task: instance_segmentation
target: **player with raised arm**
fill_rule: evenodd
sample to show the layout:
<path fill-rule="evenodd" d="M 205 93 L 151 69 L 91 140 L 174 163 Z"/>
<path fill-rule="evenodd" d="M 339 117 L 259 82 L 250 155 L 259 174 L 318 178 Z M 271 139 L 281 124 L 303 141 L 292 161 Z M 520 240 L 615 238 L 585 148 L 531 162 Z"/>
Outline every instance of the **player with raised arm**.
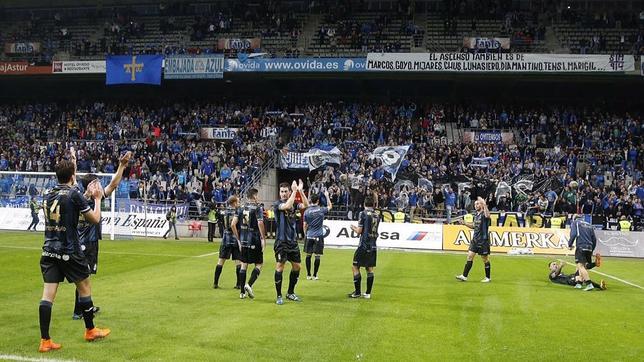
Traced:
<path fill-rule="evenodd" d="M 472 267 L 474 258 L 476 254 L 480 255 L 484 263 L 485 273 L 485 278 L 480 282 L 487 283 L 491 282 L 491 267 L 489 259 L 490 250 L 489 229 L 491 223 L 490 212 L 483 198 L 479 197 L 475 202 L 476 213 L 473 223 L 464 223 L 467 227 L 474 229 L 474 233 L 468 251 L 467 260 L 464 269 L 463 274 L 456 276 L 456 279 L 465 282 Z"/>
<path fill-rule="evenodd" d="M 318 280 L 318 273 L 324 249 L 324 233 L 323 224 L 325 215 L 332 209 L 332 204 L 327 189 L 323 192 L 329 206 L 325 207 L 318 206 L 320 201 L 318 194 L 311 195 L 310 200 L 311 206 L 307 208 L 304 214 L 304 222 L 303 227 L 306 237 L 304 249 L 306 256 L 305 262 L 307 274 L 307 280 Z M 311 277 L 311 259 L 313 254 L 315 254 L 314 271 Z"/>
<path fill-rule="evenodd" d="M 257 198 L 258 190 L 253 188 L 247 191 L 247 201 L 238 211 L 231 224 L 231 228 L 238 241 L 238 247 L 241 253 L 241 267 L 238 276 L 238 280 L 237 284 L 243 288 L 240 294 L 240 299 L 244 299 L 248 295 L 251 299 L 255 297 L 252 287 L 260 274 L 263 263 L 263 254 L 266 245 L 265 236 L 265 231 L 263 215 L 263 209 L 259 204 Z M 250 263 L 255 265 L 248 283 L 246 283 L 247 268 Z"/>
<path fill-rule="evenodd" d="M 61 345 L 53 342 L 49 333 L 52 308 L 56 295 L 59 283 L 65 280 L 75 283 L 79 292 L 79 298 L 86 329 L 84 337 L 86 341 L 91 341 L 108 336 L 111 330 L 96 328 L 93 322 L 94 315 L 91 294 L 91 284 L 89 278 L 91 271 L 87 263 L 79 241 L 78 226 L 79 214 L 83 214 L 87 221 L 94 224 L 100 223 L 100 200 L 103 194 L 102 190 L 94 185 L 90 187 L 90 193 L 95 202 L 92 210 L 83 196 L 73 185 L 75 184 L 75 164 L 69 160 L 61 160 L 56 167 L 56 175 L 58 183 L 45 197 L 44 205 L 45 215 L 45 239 L 40 264 L 44 282 L 43 293 L 39 308 L 39 320 L 41 335 L 39 351 L 46 352 L 61 348 Z"/>
<path fill-rule="evenodd" d="M 365 209 L 359 215 L 359 226 L 351 225 L 351 229 L 356 233 L 360 235 L 359 245 L 354 254 L 352 267 L 354 286 L 354 291 L 347 296 L 350 298 L 357 298 L 362 297 L 366 299 L 370 299 L 374 280 L 374 268 L 376 267 L 377 255 L 377 251 L 376 244 L 378 236 L 378 229 L 381 219 L 381 215 L 373 209 L 374 203 L 374 199 L 372 195 L 366 195 L 364 202 Z M 366 293 L 361 295 L 361 275 L 360 270 L 361 266 L 365 268 L 367 272 L 367 286 Z"/>
<path fill-rule="evenodd" d="M 274 278 L 277 297 L 276 304 L 283 305 L 282 290 L 283 271 L 286 263 L 290 262 L 292 266 L 287 294 L 287 299 L 298 302 L 302 300 L 295 294 L 294 290 L 299 277 L 301 265 L 301 257 L 296 238 L 296 218 L 295 213 L 300 212 L 308 207 L 308 200 L 303 191 L 304 186 L 301 179 L 298 184 L 294 180 L 289 191 L 289 183 L 281 183 L 279 191 L 280 196 L 280 200 L 274 203 L 273 207 L 275 213 L 277 232 L 274 247 L 276 262 L 276 266 Z M 295 202 L 296 194 L 300 193 L 302 200 L 301 204 Z"/>
<path fill-rule="evenodd" d="M 223 222 L 224 228 L 219 253 L 219 259 L 215 271 L 213 289 L 219 289 L 219 280 L 225 261 L 232 258 L 236 265 L 236 282 L 235 289 L 239 289 L 244 286 L 239 284 L 239 274 L 241 267 L 241 252 L 239 248 L 238 240 L 239 240 L 233 231 L 232 226 L 233 221 L 237 216 L 239 205 L 239 199 L 235 196 L 230 196 L 226 202 L 226 208 L 220 216 Z"/>
<path fill-rule="evenodd" d="M 99 246 L 99 242 L 102 238 L 102 228 L 101 223 L 95 224 L 89 223 L 81 213 L 78 224 L 79 241 L 92 274 L 97 274 Z M 85 191 L 84 195 L 90 207 L 94 208 L 94 201 L 91 197 L 90 184 L 101 190 L 102 194 L 101 202 L 105 198 L 109 198 L 116 189 L 121 181 L 125 170 L 132 156 L 131 151 L 127 151 L 119 160 L 119 166 L 110 183 L 103 189 L 97 176 L 93 174 L 88 174 L 81 179 L 80 183 Z M 72 318 L 77 320 L 82 318 L 83 315 L 79 300 L 78 290 L 75 291 L 75 304 Z M 100 308 L 96 306 L 93 313 L 99 312 Z"/>

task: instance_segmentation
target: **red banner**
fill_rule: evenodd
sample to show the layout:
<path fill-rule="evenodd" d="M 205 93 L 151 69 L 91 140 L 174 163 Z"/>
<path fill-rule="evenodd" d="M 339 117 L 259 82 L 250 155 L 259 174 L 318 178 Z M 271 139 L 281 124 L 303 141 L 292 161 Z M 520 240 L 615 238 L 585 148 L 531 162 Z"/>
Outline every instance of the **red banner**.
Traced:
<path fill-rule="evenodd" d="M 37 66 L 31 65 L 27 62 L 21 61 L 23 62 L 0 62 L 0 75 L 21 75 L 44 74 L 52 74 L 52 66 Z"/>

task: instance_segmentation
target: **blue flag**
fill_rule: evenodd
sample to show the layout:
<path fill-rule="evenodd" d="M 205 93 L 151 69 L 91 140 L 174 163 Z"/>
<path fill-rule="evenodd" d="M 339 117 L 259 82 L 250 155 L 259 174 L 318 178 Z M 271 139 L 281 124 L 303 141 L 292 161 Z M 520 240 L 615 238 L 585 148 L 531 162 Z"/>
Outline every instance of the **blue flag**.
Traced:
<path fill-rule="evenodd" d="M 160 85 L 161 81 L 161 76 L 163 55 L 140 55 L 138 56 L 108 56 L 106 60 L 106 85 L 123 84 L 149 84 Z"/>
<path fill-rule="evenodd" d="M 409 144 L 405 146 L 389 146 L 379 147 L 374 150 L 369 159 L 377 159 L 381 160 L 384 170 L 390 174 L 393 182 L 400 167 L 403 164 L 404 158 L 410 148 Z"/>

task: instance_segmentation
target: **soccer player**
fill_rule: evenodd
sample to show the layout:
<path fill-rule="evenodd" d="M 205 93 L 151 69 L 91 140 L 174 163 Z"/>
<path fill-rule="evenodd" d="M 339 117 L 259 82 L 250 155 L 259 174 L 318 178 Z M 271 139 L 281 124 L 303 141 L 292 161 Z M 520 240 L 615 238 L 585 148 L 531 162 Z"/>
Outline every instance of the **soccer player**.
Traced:
<path fill-rule="evenodd" d="M 551 282 L 575 287 L 581 282 L 581 279 L 578 272 L 574 274 L 564 274 L 562 270 L 565 264 L 562 262 L 558 263 L 555 261 L 549 262 L 549 278 Z M 585 289 L 586 291 L 590 291 L 595 289 L 600 290 L 606 290 L 606 284 L 604 280 L 601 280 L 599 284 L 591 282 L 594 288 L 590 289 Z M 587 269 L 591 269 L 595 266 L 594 262 L 592 265 L 587 265 Z"/>
<path fill-rule="evenodd" d="M 483 198 L 479 197 L 475 202 L 476 213 L 473 223 L 464 223 L 467 227 L 474 229 L 473 237 L 468 250 L 467 260 L 464 269 L 463 274 L 456 276 L 456 279 L 465 282 L 472 267 L 474 258 L 476 254 L 480 255 L 484 263 L 485 273 L 485 278 L 480 282 L 487 283 L 491 281 L 490 277 L 491 267 L 489 259 L 490 249 L 489 233 L 488 233 L 491 222 L 489 210 Z"/>
<path fill-rule="evenodd" d="M 86 261 L 84 253 L 79 242 L 78 226 L 79 214 L 82 213 L 87 221 L 94 224 L 100 223 L 100 202 L 103 192 L 93 184 L 90 188 L 91 195 L 95 202 L 92 210 L 85 199 L 77 189 L 72 187 L 75 182 L 75 166 L 73 162 L 68 160 L 61 160 L 56 167 L 56 176 L 59 184 L 45 196 L 44 206 L 45 214 L 45 239 L 40 264 L 44 282 L 43 293 L 39 308 L 39 321 L 41 333 L 39 352 L 46 352 L 61 348 L 61 345 L 53 342 L 49 333 L 52 309 L 59 283 L 65 279 L 76 284 L 86 329 L 84 336 L 85 340 L 91 341 L 108 336 L 111 330 L 96 328 L 93 322 L 94 315 L 91 294 L 91 284 L 89 278 L 91 271 Z"/>
<path fill-rule="evenodd" d="M 89 223 L 81 213 L 78 224 L 79 240 L 82 249 L 84 253 L 92 274 L 97 274 L 97 269 L 99 246 L 99 240 L 102 239 L 102 230 L 101 223 L 95 224 Z M 103 190 L 97 175 L 91 174 L 87 175 L 81 179 L 81 184 L 85 192 L 85 196 L 91 209 L 95 208 L 94 201 L 91 197 L 90 184 L 102 191 L 102 198 L 108 198 L 117 188 L 122 178 L 123 173 L 129 162 L 132 156 L 131 151 L 127 151 L 120 159 L 118 168 L 111 181 Z M 81 319 L 83 315 L 79 300 L 78 290 L 75 291 L 75 304 L 73 316 L 75 320 Z M 100 308 L 94 306 L 94 313 L 98 312 Z"/>
<path fill-rule="evenodd" d="M 365 209 L 359 215 L 359 226 L 351 225 L 351 229 L 356 233 L 360 235 L 359 245 L 354 254 L 352 267 L 354 286 L 354 291 L 347 296 L 351 298 L 357 298 L 362 297 L 366 299 L 370 299 L 374 280 L 374 267 L 376 266 L 377 254 L 376 243 L 378 236 L 378 228 L 381 218 L 379 214 L 373 209 L 374 203 L 374 199 L 372 195 L 366 195 L 364 202 Z M 361 275 L 360 270 L 361 266 L 365 268 L 367 272 L 367 286 L 366 293 L 361 295 Z"/>
<path fill-rule="evenodd" d="M 232 226 L 233 221 L 237 215 L 239 204 L 239 199 L 235 196 L 230 196 L 226 203 L 227 206 L 222 217 L 224 225 L 224 230 L 219 252 L 219 259 L 215 271 L 213 288 L 219 288 L 219 280 L 225 261 L 231 258 L 235 262 L 236 268 L 236 280 L 235 289 L 239 289 L 242 287 L 239 283 L 239 274 L 241 266 L 241 254 L 238 243 L 238 239 L 233 231 Z"/>
<path fill-rule="evenodd" d="M 280 200 L 274 203 L 274 208 L 277 232 L 274 248 L 276 261 L 276 266 L 274 278 L 277 297 L 276 304 L 283 305 L 282 290 L 282 283 L 284 267 L 287 262 L 291 262 L 292 268 L 290 274 L 288 290 L 286 295 L 287 299 L 298 302 L 302 300 L 295 294 L 294 290 L 299 277 L 301 265 L 301 257 L 296 238 L 296 213 L 308 207 L 308 200 L 303 191 L 303 183 L 301 179 L 298 184 L 294 180 L 289 191 L 289 183 L 281 183 L 279 191 L 280 195 Z M 295 203 L 296 193 L 301 193 L 302 203 Z"/>
<path fill-rule="evenodd" d="M 238 276 L 238 285 L 243 287 L 240 294 L 240 299 L 244 299 L 248 295 L 251 299 L 254 298 L 252 287 L 260 274 L 263 263 L 263 253 L 266 245 L 265 238 L 265 230 L 263 220 L 263 210 L 257 201 L 258 190 L 253 188 L 247 191 L 247 201 L 243 207 L 239 208 L 237 214 L 233 219 L 231 224 L 231 228 L 238 241 L 238 247 L 241 253 L 241 267 Z M 246 283 L 247 268 L 250 263 L 255 265 L 248 283 Z"/>
<path fill-rule="evenodd" d="M 318 280 L 318 274 L 321 258 L 324 248 L 324 234 L 323 225 L 324 217 L 332 208 L 332 204 L 327 190 L 324 193 L 328 204 L 327 208 L 319 206 L 320 199 L 318 193 L 311 195 L 310 202 L 312 204 L 304 213 L 304 222 L 303 226 L 306 237 L 304 251 L 307 255 L 305 261 L 307 276 L 307 280 Z M 314 271 L 311 278 L 311 262 L 312 254 L 315 254 Z"/>
<path fill-rule="evenodd" d="M 30 203 L 31 214 L 32 218 L 32 222 L 29 226 L 27 230 L 28 231 L 30 231 L 32 226 L 33 226 L 33 230 L 35 233 L 36 229 L 37 224 L 38 225 L 39 221 L 38 212 L 42 207 L 37 202 L 35 197 L 32 197 Z"/>
<path fill-rule="evenodd" d="M 571 223 L 571 229 L 569 243 L 569 249 L 572 250 L 574 244 L 576 241 L 575 260 L 580 279 L 580 283 L 575 286 L 575 288 L 582 288 L 582 283 L 586 285 L 585 290 L 592 290 L 595 284 L 591 280 L 586 265 L 592 262 L 592 253 L 596 246 L 597 239 L 592 225 L 584 221 L 580 217 L 575 217 Z"/>

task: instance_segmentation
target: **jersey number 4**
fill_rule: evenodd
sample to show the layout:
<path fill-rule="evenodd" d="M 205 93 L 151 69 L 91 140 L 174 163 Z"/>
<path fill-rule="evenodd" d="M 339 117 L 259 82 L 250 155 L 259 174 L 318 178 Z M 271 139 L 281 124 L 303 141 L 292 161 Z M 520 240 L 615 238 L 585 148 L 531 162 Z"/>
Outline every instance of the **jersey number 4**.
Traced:
<path fill-rule="evenodd" d="M 60 205 L 58 205 L 58 200 L 56 200 L 52 203 L 51 207 L 48 207 L 47 202 L 46 200 L 45 203 L 45 210 L 48 211 L 47 214 L 47 218 L 51 221 L 57 223 L 60 221 Z"/>

